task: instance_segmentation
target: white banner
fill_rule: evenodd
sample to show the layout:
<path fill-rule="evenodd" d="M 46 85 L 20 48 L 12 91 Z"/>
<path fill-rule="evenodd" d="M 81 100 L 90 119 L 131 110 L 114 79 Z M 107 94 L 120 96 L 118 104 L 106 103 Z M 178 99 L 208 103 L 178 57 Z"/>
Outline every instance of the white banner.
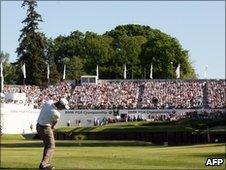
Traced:
<path fill-rule="evenodd" d="M 205 66 L 204 75 L 204 79 L 208 78 L 207 77 L 207 73 L 208 65 Z"/>
<path fill-rule="evenodd" d="M 49 65 L 48 63 L 47 65 L 47 79 L 49 79 L 50 72 Z"/>
<path fill-rule="evenodd" d="M 96 74 L 98 80 L 99 78 L 99 71 L 98 64 L 96 68 Z"/>
<path fill-rule="evenodd" d="M 26 78 L 26 69 L 25 62 L 22 67 L 22 70 L 23 74 L 25 80 Z"/>
<path fill-rule="evenodd" d="M 63 81 L 65 79 L 66 75 L 66 65 L 64 64 L 63 77 Z"/>
<path fill-rule="evenodd" d="M 126 72 L 126 64 L 124 64 L 124 79 L 128 78 L 127 77 Z"/>
<path fill-rule="evenodd" d="M 180 77 L 180 64 L 178 64 L 178 66 L 176 70 L 176 78 L 179 79 Z"/>
<path fill-rule="evenodd" d="M 151 64 L 150 73 L 150 79 L 153 79 L 153 64 Z"/>

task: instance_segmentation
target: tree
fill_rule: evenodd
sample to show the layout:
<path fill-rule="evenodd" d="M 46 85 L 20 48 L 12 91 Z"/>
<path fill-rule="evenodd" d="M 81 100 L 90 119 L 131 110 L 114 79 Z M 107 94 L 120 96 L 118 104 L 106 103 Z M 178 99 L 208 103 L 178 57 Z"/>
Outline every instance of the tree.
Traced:
<path fill-rule="evenodd" d="M 85 52 L 84 51 L 84 43 L 83 45 L 84 38 L 84 34 L 78 31 L 74 31 L 68 36 L 61 36 L 61 35 L 54 39 L 54 46 L 55 52 L 54 57 L 55 55 L 55 62 L 57 66 L 58 71 L 62 70 L 62 63 L 63 58 L 68 57 L 69 59 L 73 57 L 74 56 L 84 56 Z"/>
<path fill-rule="evenodd" d="M 96 69 L 97 63 L 99 66 L 99 77 L 102 78 L 113 78 L 111 77 L 112 75 L 112 58 L 114 51 L 110 45 L 112 41 L 112 38 L 108 36 L 104 36 L 98 35 L 94 33 L 90 32 L 86 32 L 85 37 L 84 43 L 85 47 L 85 72 L 89 74 L 94 75 L 96 74 Z"/>
<path fill-rule="evenodd" d="M 60 74 L 57 69 L 57 66 L 55 62 L 55 52 L 54 43 L 52 39 L 50 39 L 49 38 L 48 43 L 45 54 L 46 60 L 46 61 L 49 65 L 50 73 L 50 77 L 49 75 L 50 82 L 48 83 L 52 84 L 55 84 L 60 81 Z"/>
<path fill-rule="evenodd" d="M 142 46 L 145 42 L 145 38 L 140 36 L 132 36 L 132 37 L 125 35 L 121 36 L 123 37 L 118 37 L 117 43 L 118 45 L 116 49 L 115 62 L 114 62 L 116 66 L 120 66 L 121 68 L 121 72 L 120 77 L 122 78 L 123 69 L 123 65 L 126 64 L 127 66 L 127 74 L 129 78 L 139 78 L 141 75 L 140 66 L 139 68 L 140 62 L 140 54 L 142 50 Z"/>
<path fill-rule="evenodd" d="M 154 78 L 175 78 L 175 71 L 179 63 L 181 66 L 181 78 L 195 78 L 195 72 L 189 60 L 188 53 L 183 50 L 178 40 L 167 35 L 162 33 L 163 34 L 158 34 L 147 42 L 143 48 L 142 59 L 142 64 L 145 68 L 147 74 L 150 67 L 151 62 L 153 64 L 153 68 Z"/>
<path fill-rule="evenodd" d="M 9 62 L 9 53 L 4 53 L 2 50 L 0 53 L 0 60 L 2 63 L 6 63 Z"/>
<path fill-rule="evenodd" d="M 4 80 L 4 84 L 14 84 L 16 83 L 16 79 L 17 77 L 15 65 L 10 63 L 9 60 L 9 54 L 7 53 L 5 53 L 1 51 L 0 56 L 0 60 L 3 64 L 3 72 Z"/>
<path fill-rule="evenodd" d="M 85 74 L 84 67 L 84 59 L 80 58 L 82 57 L 77 56 L 73 56 L 70 60 L 71 61 L 67 63 L 67 78 L 71 80 L 77 79 L 78 80 L 79 80 L 81 76 Z"/>
<path fill-rule="evenodd" d="M 21 22 L 26 25 L 24 27 L 21 31 L 21 34 L 18 41 L 19 41 L 19 47 L 17 48 L 18 60 L 17 62 L 18 66 L 17 71 L 21 73 L 18 82 L 22 81 L 22 77 L 21 68 L 24 63 L 26 64 L 26 84 L 37 85 L 45 85 L 46 83 L 46 71 L 45 54 L 45 50 L 47 42 L 46 40 L 47 40 L 44 34 L 39 32 L 38 31 L 38 23 L 43 21 L 42 20 L 41 15 L 39 14 L 35 11 L 35 7 L 37 7 L 37 2 L 34 0 L 24 0 L 22 6 L 23 7 L 27 6 L 27 17 Z"/>
<path fill-rule="evenodd" d="M 142 49 L 139 56 L 140 62 L 140 69 L 136 70 L 136 73 L 137 74 L 140 76 L 140 73 L 137 72 L 143 72 L 142 78 L 146 78 L 148 77 L 151 64 L 153 64 L 153 74 L 154 78 L 175 78 L 175 71 L 179 63 L 181 66 L 181 78 L 195 78 L 195 71 L 190 62 L 188 55 L 182 47 L 177 39 L 170 36 L 156 29 L 152 29 L 151 27 L 131 24 L 127 25 L 118 25 L 115 29 L 105 33 L 104 35 L 112 36 L 116 39 L 121 39 L 119 38 L 127 36 L 131 37 L 140 36 L 146 38 L 146 42 L 141 44 Z M 126 50 L 125 55 L 128 57 L 127 53 L 132 50 Z"/>
<path fill-rule="evenodd" d="M 152 28 L 148 26 L 144 26 L 136 24 L 129 24 L 127 25 L 120 25 L 118 26 L 114 29 L 110 31 L 108 31 L 103 35 L 106 35 L 116 38 L 120 37 L 124 35 L 131 36 L 129 37 L 138 36 L 142 36 L 148 38 L 153 37 L 155 33 L 159 30 L 153 29 Z"/>
<path fill-rule="evenodd" d="M 181 78 L 186 79 L 195 78 L 195 71 L 190 61 L 187 49 L 183 49 L 179 41 L 175 38 L 162 32 L 159 30 L 146 26 L 130 24 L 131 25 L 120 25 L 102 35 L 97 34 L 93 32 L 87 32 L 84 34 L 77 30 L 73 32 L 68 36 L 58 36 L 54 41 L 54 58 L 58 71 L 62 74 L 63 67 L 62 62 L 65 57 L 71 60 L 67 65 L 67 74 L 70 78 L 77 77 L 77 72 L 86 73 L 90 75 L 96 75 L 96 65 L 99 64 L 99 75 L 100 79 L 116 79 L 123 78 L 123 65 L 127 64 L 127 78 L 149 78 L 151 64 L 153 64 L 153 74 L 154 78 L 175 78 L 175 71 L 179 63 L 181 67 Z M 75 64 L 79 62 L 79 67 Z"/>
<path fill-rule="evenodd" d="M 7 62 L 8 63 L 4 63 L 3 65 L 4 69 L 4 84 L 16 84 L 16 81 L 18 76 L 16 71 L 16 67 L 15 64 Z"/>

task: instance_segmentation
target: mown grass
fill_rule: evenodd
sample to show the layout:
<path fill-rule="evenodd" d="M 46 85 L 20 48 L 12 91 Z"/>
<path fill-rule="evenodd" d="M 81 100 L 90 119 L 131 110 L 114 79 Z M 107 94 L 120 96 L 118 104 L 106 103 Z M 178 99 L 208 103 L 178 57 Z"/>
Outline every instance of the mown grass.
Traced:
<path fill-rule="evenodd" d="M 225 164 L 219 167 L 205 167 L 205 162 L 208 157 L 225 157 L 225 144 L 217 144 L 195 145 L 174 147 L 156 146 L 146 142 L 128 141 L 56 141 L 56 147 L 54 156 L 52 163 L 55 165 L 56 169 L 74 169 L 72 170 L 81 169 L 140 169 L 138 170 L 147 169 L 225 169 Z M 13 169 L 26 168 L 28 169 L 37 168 L 42 155 L 42 142 L 39 140 L 30 140 L 20 139 L 15 141 L 15 139 L 11 140 L 7 140 L 3 139 L 1 145 L 1 168 L 6 169 Z"/>
<path fill-rule="evenodd" d="M 9 134 L 5 135 L 5 134 L 0 136 L 0 139 L 3 141 L 7 141 L 7 140 L 11 141 L 15 140 L 16 141 L 22 140 L 33 139 L 36 134 L 34 133 L 30 133 L 32 134 Z"/>
<path fill-rule="evenodd" d="M 224 160 L 224 165 L 217 167 L 206 167 L 205 165 L 206 159 L 210 157 L 217 158 L 225 158 L 225 144 L 213 144 L 165 147 L 167 146 L 154 145 L 150 142 L 136 141 L 102 141 L 86 140 L 82 141 L 68 140 L 61 141 L 57 139 L 56 144 L 56 148 L 53 163 L 56 167 L 56 169 L 112 169 L 135 169 L 139 170 L 146 169 L 195 169 L 199 170 L 206 169 L 226 169 Z M 69 127 L 57 129 L 58 132 L 110 132 L 114 131 L 118 132 L 163 131 L 195 131 L 199 130 L 200 133 L 207 133 L 206 127 L 208 126 L 208 131 L 215 133 L 226 133 L 225 126 L 218 122 L 218 124 L 210 121 L 199 121 L 193 122 L 190 120 L 187 121 L 175 122 L 133 122 L 109 124 L 104 126 L 92 127 Z M 42 155 L 43 146 L 41 140 L 31 140 L 35 134 L 30 134 L 28 135 L 5 135 L 1 136 L 1 169 L 37 169 Z"/>
<path fill-rule="evenodd" d="M 1 135 L 0 138 L 2 141 L 5 141 L 10 140 L 8 141 L 17 140 L 22 140 L 26 138 L 22 135 L 16 134 L 8 134 L 6 135 Z"/>

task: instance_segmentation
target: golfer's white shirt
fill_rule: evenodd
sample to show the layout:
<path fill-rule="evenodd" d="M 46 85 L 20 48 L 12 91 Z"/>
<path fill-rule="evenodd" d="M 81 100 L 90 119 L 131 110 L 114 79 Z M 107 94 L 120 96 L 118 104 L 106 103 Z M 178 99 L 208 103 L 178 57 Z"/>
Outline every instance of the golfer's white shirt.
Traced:
<path fill-rule="evenodd" d="M 39 116 L 37 122 L 38 124 L 46 126 L 51 126 L 53 122 L 54 121 L 58 121 L 59 117 L 60 119 L 60 114 L 55 105 L 54 106 L 54 102 L 51 100 L 49 101 L 48 101 L 44 104 L 42 108 Z"/>

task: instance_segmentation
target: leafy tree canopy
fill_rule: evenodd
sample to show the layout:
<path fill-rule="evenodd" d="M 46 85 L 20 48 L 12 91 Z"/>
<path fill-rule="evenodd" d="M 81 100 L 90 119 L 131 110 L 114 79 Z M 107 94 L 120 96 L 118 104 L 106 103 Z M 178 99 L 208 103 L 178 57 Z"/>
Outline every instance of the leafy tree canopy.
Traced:
<path fill-rule="evenodd" d="M 42 21 L 41 15 L 36 12 L 37 2 L 34 0 L 24 0 L 22 6 L 23 8 L 27 7 L 27 17 L 21 22 L 26 25 L 21 30 L 21 34 L 19 38 L 19 47 L 17 48 L 18 60 L 16 63 L 16 71 L 18 75 L 17 83 L 21 84 L 22 76 L 21 66 L 25 63 L 27 76 L 26 80 L 26 84 L 43 85 L 47 85 L 47 64 L 49 64 L 50 70 L 50 83 L 53 84 L 60 81 L 63 73 L 63 65 L 67 66 L 66 75 L 67 73 L 66 79 L 78 79 L 82 74 L 95 75 L 96 73 L 96 66 L 99 65 L 99 78 L 104 79 L 119 79 L 123 78 L 124 64 L 127 66 L 127 77 L 132 78 L 141 79 L 149 77 L 151 63 L 153 66 L 153 77 L 158 79 L 167 78 L 176 78 L 175 71 L 180 63 L 181 69 L 181 78 L 186 79 L 195 78 L 195 71 L 189 58 L 188 50 L 184 49 L 176 38 L 166 34 L 157 29 L 154 29 L 149 26 L 144 26 L 136 24 L 122 25 L 117 26 L 115 29 L 108 31 L 102 35 L 88 31 L 83 33 L 78 30 L 73 31 L 69 36 L 64 36 L 60 35 L 54 39 L 47 38 L 44 33 L 39 32 L 38 24 Z"/>

